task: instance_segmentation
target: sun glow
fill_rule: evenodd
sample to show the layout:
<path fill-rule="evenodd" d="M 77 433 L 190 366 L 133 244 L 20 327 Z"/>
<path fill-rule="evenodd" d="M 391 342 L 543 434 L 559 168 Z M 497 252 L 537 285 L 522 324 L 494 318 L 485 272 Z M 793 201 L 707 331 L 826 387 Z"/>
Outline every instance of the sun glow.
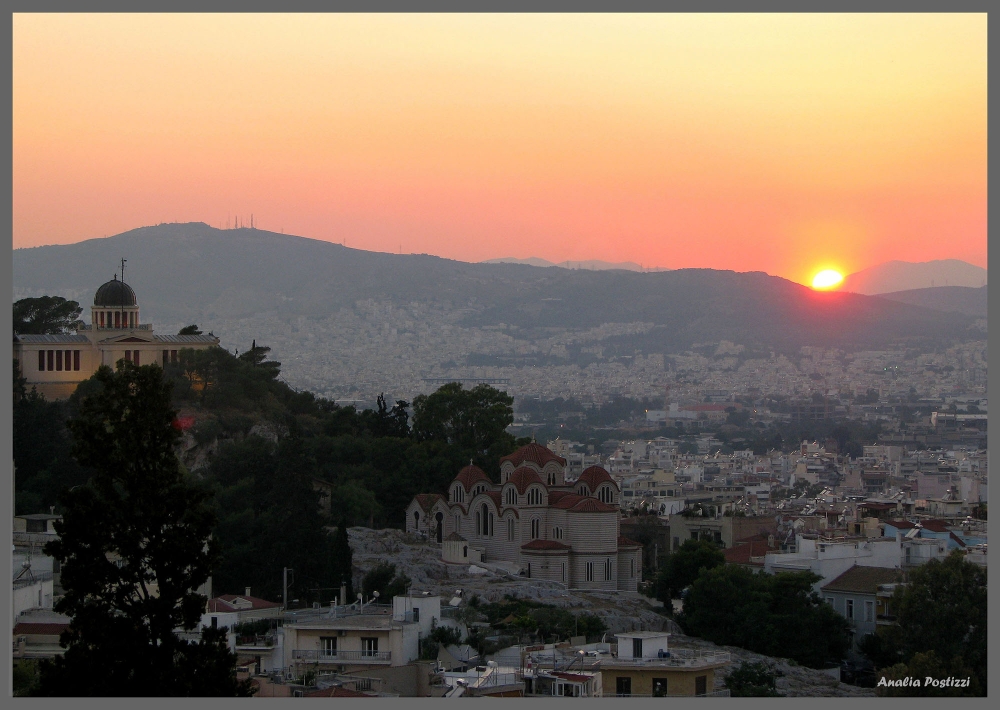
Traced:
<path fill-rule="evenodd" d="M 819 290 L 829 290 L 835 288 L 843 282 L 844 277 L 839 271 L 828 269 L 819 272 L 813 277 L 812 288 Z"/>

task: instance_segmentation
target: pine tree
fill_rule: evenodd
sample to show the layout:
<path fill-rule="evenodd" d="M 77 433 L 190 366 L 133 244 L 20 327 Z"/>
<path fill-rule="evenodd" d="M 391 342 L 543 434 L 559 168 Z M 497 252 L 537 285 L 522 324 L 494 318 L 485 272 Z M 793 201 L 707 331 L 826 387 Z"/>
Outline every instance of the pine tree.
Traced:
<path fill-rule="evenodd" d="M 228 650 L 224 632 L 206 629 L 197 642 L 181 639 L 176 631 L 197 629 L 207 599 L 194 591 L 207 581 L 219 554 L 209 536 L 216 518 L 208 505 L 209 493 L 186 478 L 173 449 L 180 436 L 170 402 L 171 389 L 158 365 L 137 367 L 122 360 L 116 373 L 104 365 L 95 373 L 96 390 L 81 402 L 78 416 L 68 424 L 74 436 L 73 456 L 93 473 L 88 484 L 63 492 L 64 518 L 55 525 L 60 537 L 44 550 L 62 563 L 62 583 L 66 592 L 55 608 L 71 617 L 70 627 L 60 638 L 66 654 L 42 667 L 39 695 L 112 696 L 246 696 L 252 693 L 249 682 L 235 680 L 235 655 Z"/>

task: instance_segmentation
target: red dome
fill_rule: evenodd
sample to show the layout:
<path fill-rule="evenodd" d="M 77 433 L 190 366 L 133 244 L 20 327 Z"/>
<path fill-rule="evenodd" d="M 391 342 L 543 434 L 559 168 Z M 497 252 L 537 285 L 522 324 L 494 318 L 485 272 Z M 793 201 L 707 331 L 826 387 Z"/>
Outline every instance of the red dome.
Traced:
<path fill-rule="evenodd" d="M 535 463 L 540 468 L 553 460 L 563 466 L 566 466 L 566 459 L 558 456 L 545 447 L 533 442 L 522 447 L 513 453 L 500 459 L 501 464 L 507 461 L 513 463 L 515 467 L 519 467 L 528 462 Z"/>
<path fill-rule="evenodd" d="M 460 470 L 454 480 L 460 483 L 467 492 L 470 491 L 475 484 L 481 481 L 491 484 L 492 483 L 486 473 L 477 466 L 471 464 Z"/>
<path fill-rule="evenodd" d="M 590 467 L 583 471 L 579 478 L 577 479 L 577 483 L 583 483 L 587 484 L 591 492 L 594 492 L 601 483 L 610 482 L 617 488 L 617 485 L 614 480 L 604 468 L 595 465 Z"/>
<path fill-rule="evenodd" d="M 519 494 L 524 494 L 528 486 L 534 483 L 542 484 L 542 481 L 537 472 L 530 467 L 522 466 L 514 470 L 508 479 L 507 483 L 512 483 L 517 489 Z"/>

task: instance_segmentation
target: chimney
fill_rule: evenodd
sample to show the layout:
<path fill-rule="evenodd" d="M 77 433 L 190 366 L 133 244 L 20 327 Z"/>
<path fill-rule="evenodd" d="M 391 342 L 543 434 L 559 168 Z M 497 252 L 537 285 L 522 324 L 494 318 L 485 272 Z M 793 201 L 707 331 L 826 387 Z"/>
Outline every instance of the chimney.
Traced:
<path fill-rule="evenodd" d="M 247 586 L 246 588 L 245 586 L 245 596 L 249 598 L 251 593 L 251 587 Z"/>

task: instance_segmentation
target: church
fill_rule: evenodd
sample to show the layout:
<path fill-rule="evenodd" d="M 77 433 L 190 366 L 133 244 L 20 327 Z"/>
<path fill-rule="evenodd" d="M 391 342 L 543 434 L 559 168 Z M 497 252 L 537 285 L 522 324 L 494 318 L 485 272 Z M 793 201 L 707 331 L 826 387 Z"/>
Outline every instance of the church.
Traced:
<path fill-rule="evenodd" d="M 635 591 L 641 578 L 641 545 L 620 535 L 620 489 L 608 472 L 599 466 L 588 467 L 574 482 L 566 481 L 566 460 L 534 442 L 501 459 L 501 484 L 494 484 L 483 470 L 471 464 L 460 470 L 450 485 L 447 498 L 440 494 L 418 494 L 406 510 L 406 531 L 419 533 L 441 545 L 443 561 L 455 563 L 492 563 L 518 567 L 526 577 L 562 583 L 572 589 Z"/>
<path fill-rule="evenodd" d="M 179 349 L 203 349 L 220 345 L 215 335 L 161 335 L 154 332 L 152 324 L 141 322 L 136 294 L 131 287 L 116 276 L 98 288 L 91 309 L 91 322 L 82 326 L 75 334 L 37 335 L 14 335 L 13 356 L 18 362 L 28 390 L 34 387 L 48 399 L 63 399 L 69 397 L 80 383 L 90 378 L 102 364 L 113 367 L 121 359 L 141 365 L 177 362 Z"/>

